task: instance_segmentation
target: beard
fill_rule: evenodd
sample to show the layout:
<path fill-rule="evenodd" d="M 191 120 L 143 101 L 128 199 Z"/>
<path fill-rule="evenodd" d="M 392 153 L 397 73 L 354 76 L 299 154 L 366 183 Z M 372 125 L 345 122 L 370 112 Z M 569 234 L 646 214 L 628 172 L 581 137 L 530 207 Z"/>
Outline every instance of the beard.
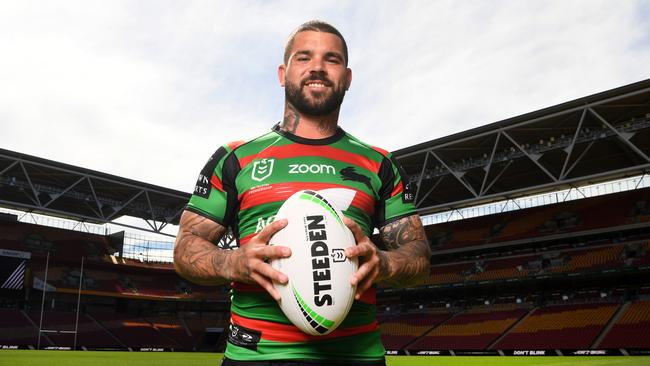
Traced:
<path fill-rule="evenodd" d="M 343 101 L 346 91 L 344 87 L 334 88 L 329 96 L 323 95 L 315 97 L 311 100 L 306 97 L 304 89 L 308 81 L 313 80 L 323 80 L 327 87 L 334 84 L 326 78 L 317 78 L 313 77 L 303 81 L 298 85 L 287 81 L 285 88 L 285 99 L 302 114 L 317 116 L 321 116 L 329 114 L 338 109 Z"/>

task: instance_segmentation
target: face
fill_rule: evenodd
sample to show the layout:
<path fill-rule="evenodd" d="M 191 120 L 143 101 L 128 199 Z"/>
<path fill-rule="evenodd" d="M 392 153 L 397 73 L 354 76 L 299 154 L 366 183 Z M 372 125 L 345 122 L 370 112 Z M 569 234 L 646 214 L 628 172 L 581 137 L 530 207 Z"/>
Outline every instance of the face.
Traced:
<path fill-rule="evenodd" d="M 342 41 L 336 35 L 324 32 L 307 31 L 299 33 L 295 36 L 289 58 L 286 65 L 280 65 L 278 73 L 281 85 L 285 87 L 285 99 L 300 112 L 304 114 L 318 116 L 328 114 L 338 109 L 343 100 L 351 81 L 351 70 L 345 66 Z"/>

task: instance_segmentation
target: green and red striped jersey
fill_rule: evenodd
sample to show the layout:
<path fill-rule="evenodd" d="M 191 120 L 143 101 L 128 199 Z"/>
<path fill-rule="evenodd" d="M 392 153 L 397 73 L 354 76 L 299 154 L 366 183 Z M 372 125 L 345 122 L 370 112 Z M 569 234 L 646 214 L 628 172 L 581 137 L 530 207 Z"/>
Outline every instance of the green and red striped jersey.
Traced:
<path fill-rule="evenodd" d="M 298 190 L 309 189 L 322 193 L 347 216 L 355 220 L 369 237 L 375 228 L 379 228 L 394 220 L 415 214 L 415 206 L 404 175 L 396 162 L 387 151 L 365 144 L 339 128 L 333 136 L 323 139 L 305 139 L 281 130 L 277 124 L 271 132 L 250 141 L 225 144 L 215 152 L 201 171 L 187 209 L 230 228 L 237 239 L 237 246 L 243 246 L 267 224 L 271 222 L 283 202 Z M 374 288 L 367 291 L 355 302 L 343 323 L 333 332 L 324 336 L 306 335 L 291 323 L 268 293 L 258 286 L 233 282 L 231 312 L 231 327 L 226 352 L 228 358 L 236 360 L 329 359 L 368 361 L 384 359 L 384 349 L 381 343 L 376 317 Z M 383 243 L 375 243 L 381 248 Z"/>

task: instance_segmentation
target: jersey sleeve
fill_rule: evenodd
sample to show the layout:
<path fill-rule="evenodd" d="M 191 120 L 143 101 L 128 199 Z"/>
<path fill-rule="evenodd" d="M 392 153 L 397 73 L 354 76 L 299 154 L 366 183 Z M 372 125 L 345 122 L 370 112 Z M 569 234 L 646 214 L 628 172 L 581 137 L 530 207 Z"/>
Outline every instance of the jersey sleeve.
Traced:
<path fill-rule="evenodd" d="M 232 168 L 239 164 L 233 164 L 233 158 L 236 162 L 236 157 L 232 154 L 233 143 L 219 147 L 209 159 L 199 174 L 193 193 L 186 208 L 188 210 L 198 214 L 227 227 L 233 223 L 237 201 L 237 194 L 234 181 L 237 172 Z"/>
<path fill-rule="evenodd" d="M 382 184 L 379 194 L 378 206 L 376 210 L 376 227 L 381 228 L 389 222 L 404 217 L 412 215 L 417 213 L 414 203 L 414 195 L 411 190 L 411 186 L 405 173 L 397 161 L 389 153 L 382 161 L 379 173 Z"/>

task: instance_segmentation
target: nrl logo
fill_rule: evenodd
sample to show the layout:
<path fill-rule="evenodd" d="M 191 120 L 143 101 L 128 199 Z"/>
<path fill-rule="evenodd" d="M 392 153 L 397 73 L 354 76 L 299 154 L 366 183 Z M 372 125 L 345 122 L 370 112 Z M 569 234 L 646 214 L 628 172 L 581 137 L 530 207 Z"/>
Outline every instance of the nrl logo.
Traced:
<path fill-rule="evenodd" d="M 259 182 L 262 181 L 270 176 L 273 170 L 274 162 L 275 159 L 267 158 L 269 159 L 262 159 L 254 162 L 254 163 L 251 175 L 252 179 Z"/>

